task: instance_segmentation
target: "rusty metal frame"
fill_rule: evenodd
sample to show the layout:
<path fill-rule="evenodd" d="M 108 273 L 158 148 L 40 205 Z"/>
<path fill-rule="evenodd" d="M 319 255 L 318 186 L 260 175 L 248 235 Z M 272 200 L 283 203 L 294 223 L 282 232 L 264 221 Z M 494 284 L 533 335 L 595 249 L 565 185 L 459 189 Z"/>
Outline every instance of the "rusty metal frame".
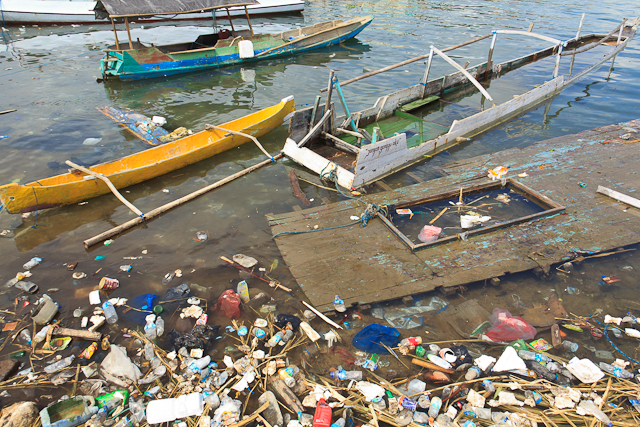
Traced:
<path fill-rule="evenodd" d="M 565 210 L 565 206 L 555 202 L 546 196 L 512 178 L 510 178 L 467 187 L 462 187 L 462 196 L 481 192 L 503 188 L 509 188 L 515 190 L 520 194 L 526 197 L 545 209 L 544 211 L 489 226 L 472 229 L 454 236 L 449 236 L 432 242 L 415 244 L 408 238 L 388 219 L 380 213 L 376 214 L 390 230 L 406 245 L 414 252 L 423 249 L 433 246 L 453 241 L 464 240 L 469 237 L 494 231 L 536 219 L 557 214 Z M 458 189 L 422 198 L 396 204 L 394 208 L 408 208 L 412 206 L 435 202 L 449 199 L 460 195 L 460 189 Z"/>

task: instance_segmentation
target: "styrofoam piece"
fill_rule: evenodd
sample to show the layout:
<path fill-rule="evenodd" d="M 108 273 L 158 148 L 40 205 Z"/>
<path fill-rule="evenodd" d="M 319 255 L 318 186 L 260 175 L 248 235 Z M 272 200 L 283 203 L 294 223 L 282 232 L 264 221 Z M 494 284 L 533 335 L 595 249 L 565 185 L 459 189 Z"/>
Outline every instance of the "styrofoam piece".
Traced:
<path fill-rule="evenodd" d="M 89 293 L 89 301 L 91 305 L 96 305 L 101 304 L 101 302 L 99 290 L 95 290 Z"/>
<path fill-rule="evenodd" d="M 154 400 L 149 403 L 146 409 L 147 420 L 148 424 L 157 424 L 172 421 L 190 416 L 198 416 L 202 414 L 204 409 L 204 401 L 201 393 L 196 392 L 174 398 Z"/>
<path fill-rule="evenodd" d="M 591 360 L 587 359 L 579 359 L 575 357 L 566 365 L 569 372 L 577 378 L 583 383 L 594 383 L 600 380 L 605 375 L 599 367 L 594 364 Z"/>
<path fill-rule="evenodd" d="M 254 50 L 252 41 L 248 40 L 243 40 L 238 43 L 239 53 L 240 58 L 253 58 L 254 56 Z"/>
<path fill-rule="evenodd" d="M 502 372 L 521 369 L 525 370 L 527 368 L 524 362 L 518 355 L 516 351 L 513 347 L 507 346 L 504 351 L 496 363 L 493 368 L 493 372 Z"/>

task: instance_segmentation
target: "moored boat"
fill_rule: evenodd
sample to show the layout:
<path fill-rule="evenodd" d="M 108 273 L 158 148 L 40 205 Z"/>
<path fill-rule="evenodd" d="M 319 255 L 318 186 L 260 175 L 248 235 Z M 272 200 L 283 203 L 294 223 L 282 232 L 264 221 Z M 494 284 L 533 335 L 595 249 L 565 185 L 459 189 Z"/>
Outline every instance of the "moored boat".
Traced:
<path fill-rule="evenodd" d="M 109 24 L 109 21 L 96 19 L 94 10 L 96 5 L 96 1 L 30 0 L 2 0 L 0 6 L 5 24 L 12 24 Z M 247 6 L 248 13 L 252 16 L 303 12 L 306 0 L 255 0 L 258 2 Z M 141 18 L 145 21 L 188 20 L 201 19 L 210 19 L 212 14 L 197 12 L 173 15 L 150 16 Z M 242 16 L 246 13 L 242 6 L 233 6 L 228 8 L 230 16 Z M 215 12 L 217 18 L 227 17 L 227 11 L 222 9 Z"/>
<path fill-rule="evenodd" d="M 282 100 L 277 104 L 246 116 L 164 144 L 109 162 L 96 165 L 89 168 L 92 173 L 104 175 L 118 189 L 126 187 L 161 175 L 210 157 L 245 143 L 251 139 L 241 134 L 259 137 L 268 133 L 283 123 L 286 117 L 295 110 L 294 98 L 290 96 Z M 68 173 L 38 180 L 24 184 L 11 183 L 0 187 L 0 201 L 9 213 L 27 212 L 67 204 L 75 203 L 110 192 L 110 188 L 103 180 L 74 169 Z"/>
<path fill-rule="evenodd" d="M 591 34 L 581 35 L 582 21 L 575 37 L 565 41 L 527 31 L 497 30 L 484 36 L 441 50 L 431 45 L 430 53 L 340 83 L 332 74 L 326 102 L 295 112 L 290 121 L 290 135 L 285 144 L 283 152 L 290 159 L 347 189 L 359 188 L 443 151 L 526 111 L 558 94 L 564 88 L 581 78 L 621 52 L 636 33 L 639 18 L 624 20 L 608 34 Z M 360 111 L 350 112 L 340 87 L 367 77 L 420 60 L 426 60 L 426 70 L 420 82 L 391 92 L 379 98 L 373 106 Z M 546 66 L 552 77 L 546 81 L 530 82 L 533 89 L 523 93 L 511 94 L 506 101 L 497 104 L 484 86 L 502 81 L 494 79 L 534 62 L 538 62 L 538 67 Z M 497 41 L 504 36 L 532 37 L 552 43 L 552 46 L 508 61 L 494 64 L 491 60 Z M 487 60 L 474 66 L 461 66 L 445 53 L 486 39 L 492 39 Z M 436 57 L 441 58 L 458 71 L 432 80 L 428 79 L 431 66 Z M 480 93 L 480 109 L 455 104 L 460 99 Z M 577 72 L 573 71 L 575 58 L 592 49 L 586 67 Z M 457 108 L 456 120 L 443 120 L 442 114 L 435 119 L 431 115 L 452 106 Z M 331 102 L 331 91 L 336 91 L 345 113 L 343 117 L 336 117 L 335 107 Z M 566 74 L 560 73 L 561 65 L 567 70 Z M 485 108 L 485 102 L 493 105 Z M 561 62 L 563 56 L 568 58 Z"/>
<path fill-rule="evenodd" d="M 214 21 L 214 33 L 200 35 L 193 41 L 163 45 L 144 44 L 138 40 L 133 41 L 129 29 L 129 20 L 142 16 L 151 15 L 190 13 L 195 5 L 184 5 L 177 3 L 150 5 L 142 0 L 131 0 L 125 4 L 116 0 L 100 0 L 97 6 L 98 11 L 104 9 L 104 14 L 110 18 L 113 25 L 116 44 L 105 49 L 105 55 L 101 61 L 101 73 L 105 80 L 111 79 L 130 80 L 166 76 L 226 66 L 299 53 L 323 47 L 331 46 L 356 36 L 372 21 L 372 17 L 368 16 L 346 20 L 336 20 L 321 22 L 312 25 L 272 34 L 254 34 L 248 12 L 246 16 L 249 30 L 237 30 L 229 15 L 229 29 L 217 27 L 218 21 Z M 218 9 L 241 5 L 246 8 L 255 1 L 246 0 L 241 3 L 230 3 L 234 0 L 194 0 L 199 9 L 214 11 Z M 124 20 L 129 42 L 119 42 L 114 20 Z"/>

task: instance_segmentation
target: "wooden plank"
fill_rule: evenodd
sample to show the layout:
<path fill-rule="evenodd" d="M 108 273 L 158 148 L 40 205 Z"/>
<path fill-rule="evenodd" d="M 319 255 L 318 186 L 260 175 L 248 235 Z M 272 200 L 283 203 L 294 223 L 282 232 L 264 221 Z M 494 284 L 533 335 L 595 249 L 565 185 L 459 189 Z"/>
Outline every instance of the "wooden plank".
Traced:
<path fill-rule="evenodd" d="M 330 171 L 335 168 L 338 179 L 338 184 L 345 188 L 351 188 L 353 181 L 353 174 L 346 170 L 329 161 L 305 147 L 298 147 L 295 141 L 288 138 L 283 149 L 283 153 L 292 160 L 304 166 L 320 175 L 330 172 Z"/>
<path fill-rule="evenodd" d="M 602 144 L 602 139 L 614 141 L 621 131 L 620 124 L 540 142 L 523 149 L 512 149 L 444 166 L 448 176 L 388 192 L 368 195 L 361 200 L 369 203 L 402 205 L 411 200 L 426 199 L 443 192 L 459 193 L 461 181 L 468 187 L 472 179 L 486 176 L 486 170 L 502 164 L 508 168 L 508 177 L 525 172 L 529 175 L 520 181 L 539 193 L 539 197 L 566 204 L 565 213 L 537 219 L 489 233 L 451 242 L 412 253 L 402 241 L 387 229 L 379 218 L 372 219 L 367 227 L 356 225 L 318 232 L 278 237 L 275 241 L 292 273 L 313 305 L 322 311 L 331 311 L 336 287 L 347 305 L 357 302 L 363 304 L 395 299 L 440 288 L 450 288 L 489 278 L 539 267 L 546 269 L 575 251 L 605 252 L 617 247 L 640 243 L 640 219 L 635 209 L 608 209 L 612 204 L 594 191 L 601 182 L 620 182 L 620 192 L 627 193 L 640 189 L 640 176 L 628 174 L 628 165 L 640 162 L 640 154 L 634 144 L 614 143 Z M 361 204 L 349 200 L 305 210 L 299 214 L 290 213 L 278 215 L 277 221 L 269 221 L 273 232 L 307 230 L 316 225 L 320 228 L 349 224 L 351 215 L 359 216 L 364 210 Z M 639 119 L 623 125 L 640 128 Z M 591 170 L 598 170 L 598 175 L 587 174 Z M 485 177 L 477 183 L 489 183 Z M 586 182 L 586 187 L 579 186 L 578 182 Z M 622 223 L 625 233 L 619 233 Z"/>
<path fill-rule="evenodd" d="M 326 138 L 331 140 L 334 144 L 336 148 L 340 149 L 341 151 L 345 151 L 356 155 L 359 154 L 360 150 L 359 148 L 344 141 L 337 137 L 325 132 L 322 132 L 322 136 Z"/>
<path fill-rule="evenodd" d="M 596 192 L 605 195 L 614 199 L 621 202 L 640 209 L 640 200 L 637 199 L 616 191 L 599 185 Z"/>
<path fill-rule="evenodd" d="M 408 176 L 418 183 L 424 182 L 424 180 L 419 177 L 415 174 L 411 172 L 406 172 L 407 177 Z"/>
<path fill-rule="evenodd" d="M 391 187 L 382 180 L 379 180 L 375 181 L 375 184 L 381 188 L 386 191 L 391 191 L 392 189 L 392 187 Z"/>
<path fill-rule="evenodd" d="M 437 100 L 441 98 L 437 95 L 433 95 L 426 98 L 418 100 L 402 105 L 401 110 L 405 112 L 409 112 L 424 106 Z"/>

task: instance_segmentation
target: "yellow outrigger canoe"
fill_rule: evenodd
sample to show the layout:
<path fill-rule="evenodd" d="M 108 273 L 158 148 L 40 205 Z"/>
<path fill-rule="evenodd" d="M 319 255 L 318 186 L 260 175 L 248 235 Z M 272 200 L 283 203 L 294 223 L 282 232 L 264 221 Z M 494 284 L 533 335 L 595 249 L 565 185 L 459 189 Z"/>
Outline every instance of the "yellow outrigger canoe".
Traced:
<path fill-rule="evenodd" d="M 115 187 L 119 189 L 147 180 L 192 164 L 243 144 L 251 140 L 248 137 L 228 132 L 238 132 L 256 137 L 263 136 L 282 124 L 286 116 L 295 110 L 294 100 L 292 96 L 282 99 L 278 104 L 246 116 L 168 143 L 110 162 L 96 165 L 89 168 L 93 173 L 105 175 Z M 75 203 L 111 192 L 105 182 L 78 170 L 20 185 L 15 183 L 0 186 L 0 201 L 9 213 L 20 213 Z"/>

